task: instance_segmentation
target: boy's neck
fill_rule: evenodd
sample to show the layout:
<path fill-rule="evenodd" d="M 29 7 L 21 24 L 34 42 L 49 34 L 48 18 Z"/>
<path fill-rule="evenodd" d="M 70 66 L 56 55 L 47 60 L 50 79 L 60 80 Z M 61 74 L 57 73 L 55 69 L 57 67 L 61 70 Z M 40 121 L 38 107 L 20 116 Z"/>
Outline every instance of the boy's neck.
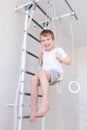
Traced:
<path fill-rule="evenodd" d="M 45 51 L 51 51 L 55 49 L 56 47 L 57 46 L 53 46 L 51 49 L 47 50 L 45 48 Z"/>

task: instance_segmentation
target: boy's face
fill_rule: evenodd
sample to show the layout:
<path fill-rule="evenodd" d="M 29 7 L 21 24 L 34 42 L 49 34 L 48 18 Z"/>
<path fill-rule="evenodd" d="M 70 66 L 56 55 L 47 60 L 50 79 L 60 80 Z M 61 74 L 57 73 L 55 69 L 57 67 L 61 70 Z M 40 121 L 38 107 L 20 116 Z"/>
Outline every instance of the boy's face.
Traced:
<path fill-rule="evenodd" d="M 45 48 L 45 50 L 49 51 L 53 49 L 54 49 L 54 39 L 51 39 L 53 38 L 49 35 L 45 36 L 40 36 L 40 41 L 41 45 Z"/>

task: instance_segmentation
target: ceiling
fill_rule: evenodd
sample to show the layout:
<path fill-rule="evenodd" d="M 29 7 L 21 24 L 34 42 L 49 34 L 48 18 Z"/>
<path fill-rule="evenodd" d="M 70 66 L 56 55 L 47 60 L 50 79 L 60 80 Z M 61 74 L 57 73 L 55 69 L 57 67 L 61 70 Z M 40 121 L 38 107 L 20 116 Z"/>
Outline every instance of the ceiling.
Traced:
<path fill-rule="evenodd" d="M 86 15 L 87 9 L 87 0 L 67 0 L 70 5 L 75 12 L 78 18 L 78 19 L 77 21 L 73 15 L 73 21 L 72 19 L 73 25 L 73 32 L 74 42 L 76 46 L 86 46 L 87 44 L 87 13 Z M 47 1 L 51 1 L 54 2 L 55 7 L 56 11 L 56 15 L 59 16 L 64 15 L 62 14 L 70 13 L 71 11 L 67 4 L 66 4 L 65 0 L 45 0 L 40 1 L 42 2 L 42 6 L 45 10 L 46 9 L 46 5 L 49 2 Z M 70 17 L 66 17 L 61 20 L 61 23 L 62 29 L 65 35 L 69 38 L 71 37 L 70 30 L 70 25 L 71 17 L 69 16 Z M 46 2 L 47 2 L 46 4 L 45 2 Z"/>

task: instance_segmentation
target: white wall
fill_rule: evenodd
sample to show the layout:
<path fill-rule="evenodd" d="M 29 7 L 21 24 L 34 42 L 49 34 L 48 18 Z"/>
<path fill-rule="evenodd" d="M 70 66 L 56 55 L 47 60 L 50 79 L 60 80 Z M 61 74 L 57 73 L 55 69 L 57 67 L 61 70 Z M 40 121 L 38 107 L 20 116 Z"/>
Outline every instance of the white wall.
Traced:
<path fill-rule="evenodd" d="M 3 0 L 2 0 L 0 6 L 0 128 L 4 130 L 8 129 L 11 130 L 13 129 L 13 108 L 10 108 L 6 107 L 6 104 L 9 103 L 14 103 L 15 93 L 17 88 L 18 80 L 19 71 L 20 57 L 21 45 L 23 34 L 23 18 L 21 14 L 20 13 L 16 14 L 14 11 L 15 7 L 14 1 L 10 0 L 7 1 Z"/>
<path fill-rule="evenodd" d="M 23 13 L 21 12 L 15 13 L 14 11 L 15 5 L 14 1 L 10 0 L 7 1 L 3 0 L 0 5 L 0 63 L 0 90 L 0 128 L 4 130 L 8 129 L 11 130 L 13 129 L 13 119 L 14 115 L 13 112 L 13 108 L 10 108 L 5 105 L 8 103 L 14 103 L 15 95 L 17 87 L 19 74 L 20 59 L 21 53 L 21 49 L 23 37 L 23 31 L 24 20 Z M 50 129 L 51 130 L 55 128 L 55 130 L 59 129 L 64 130 L 79 130 L 78 126 L 79 121 L 78 110 L 78 95 L 74 95 L 69 92 L 67 87 L 70 80 L 72 80 L 72 64 L 69 66 L 64 66 L 65 77 L 63 81 L 62 81 L 60 85 L 62 86 L 62 92 L 61 94 L 57 94 L 55 86 L 52 86 L 50 90 L 50 98 L 51 110 L 47 113 L 46 120 L 46 129 Z M 29 128 L 33 130 L 37 128 L 38 130 L 41 129 L 41 123 L 39 118 L 34 124 L 29 124 L 28 120 L 24 120 L 23 124 L 23 128 L 29 129 Z M 71 43 L 63 34 L 61 44 L 62 46 L 71 57 Z M 28 48 L 33 52 L 37 54 L 40 48 L 38 44 L 37 43 L 37 48 L 33 40 L 32 45 L 28 44 Z M 36 61 L 33 59 L 26 63 L 31 66 L 31 70 L 35 71 L 35 73 L 37 68 Z M 36 32 L 32 29 L 32 34 L 34 31 L 37 37 L 38 28 L 36 28 Z M 28 103 L 29 99 L 25 99 L 25 103 L 27 101 Z M 29 91 L 29 87 L 28 85 L 26 90 Z M 33 67 L 31 64 L 32 62 L 34 65 Z M 25 78 L 29 80 L 28 76 Z M 27 81 L 27 86 L 28 84 L 29 82 L 30 81 Z M 35 15 L 36 18 L 39 15 Z M 25 114 L 26 110 L 24 110 Z"/>
<path fill-rule="evenodd" d="M 78 74 L 78 78 L 81 88 L 79 96 L 80 102 L 79 100 L 80 104 L 80 130 L 86 130 L 87 128 L 87 70 L 86 72 L 87 68 L 87 62 L 86 58 L 87 54 L 87 46 L 85 46 L 77 48 L 77 55 L 78 61 L 77 62 Z"/>

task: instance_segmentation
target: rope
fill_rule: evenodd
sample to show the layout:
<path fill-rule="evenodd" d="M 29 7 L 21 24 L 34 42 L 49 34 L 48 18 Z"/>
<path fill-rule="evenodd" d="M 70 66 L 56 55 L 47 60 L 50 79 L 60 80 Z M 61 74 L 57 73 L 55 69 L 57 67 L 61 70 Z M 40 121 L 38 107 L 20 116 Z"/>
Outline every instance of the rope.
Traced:
<path fill-rule="evenodd" d="M 70 92 L 75 94 L 79 92 L 80 90 L 80 83 L 79 85 L 78 81 L 76 81 L 75 68 L 75 62 L 74 53 L 75 55 L 74 48 L 74 43 L 73 30 L 72 21 L 72 17 L 71 19 L 70 27 L 71 35 L 72 40 L 71 38 L 72 42 L 72 59 L 73 73 L 73 80 L 71 81 L 70 82 L 68 86 Z M 76 90 L 73 90 L 74 89 Z"/>
<path fill-rule="evenodd" d="M 54 3 L 52 3 L 53 7 L 52 15 L 53 21 L 53 30 L 55 37 L 56 40 L 56 30 L 54 17 L 56 16 L 56 12 L 55 8 Z"/>
<path fill-rule="evenodd" d="M 61 44 L 61 19 L 59 19 L 59 25 L 58 38 L 58 45 L 60 48 Z"/>
<path fill-rule="evenodd" d="M 48 13 L 48 16 L 51 17 L 52 21 L 52 25 L 55 38 L 55 42 L 56 40 L 55 45 L 56 47 L 57 45 L 57 39 L 56 41 L 57 38 L 56 33 L 55 20 L 54 18 L 56 17 L 56 11 L 55 7 L 54 2 L 53 2 L 50 0 L 48 0 L 48 11 L 47 9 Z M 56 84 L 56 89 L 57 93 L 61 94 L 59 93 L 61 93 L 61 89 L 60 82 L 62 79 L 59 78 L 58 81 L 57 81 L 53 84 Z M 59 26 L 59 35 L 60 39 L 59 37 L 60 41 L 58 42 L 61 42 L 61 26 Z M 61 25 L 60 23 L 59 25 Z"/>
<path fill-rule="evenodd" d="M 56 40 L 56 30 L 54 17 L 56 17 L 56 11 L 55 7 L 54 2 L 53 2 L 50 0 L 48 2 L 48 7 L 47 8 L 48 10 L 47 11 L 50 18 L 51 16 L 52 22 L 53 30 L 55 38 Z"/>
<path fill-rule="evenodd" d="M 73 66 L 72 64 L 73 68 L 73 76 L 75 76 L 75 62 L 74 53 L 75 55 L 74 48 L 74 42 L 73 29 L 72 23 L 72 19 L 71 17 L 70 27 L 71 35 L 72 47 L 72 62 Z"/>

